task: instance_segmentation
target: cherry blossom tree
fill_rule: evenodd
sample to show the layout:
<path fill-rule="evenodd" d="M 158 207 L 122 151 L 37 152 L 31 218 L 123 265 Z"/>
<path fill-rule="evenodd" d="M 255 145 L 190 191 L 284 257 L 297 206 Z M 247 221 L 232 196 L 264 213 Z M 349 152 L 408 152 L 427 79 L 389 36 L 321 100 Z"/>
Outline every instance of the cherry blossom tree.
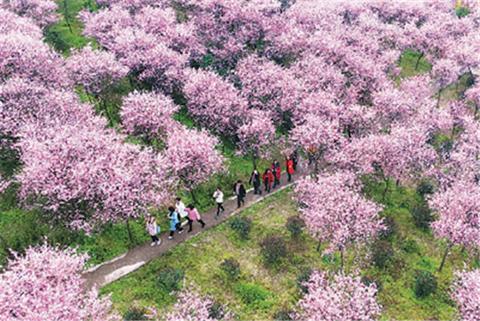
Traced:
<path fill-rule="evenodd" d="M 10 184 L 11 183 L 7 180 L 6 180 L 0 176 L 0 193 L 2 193 L 7 189 Z"/>
<path fill-rule="evenodd" d="M 477 269 L 472 271 L 462 271 L 456 273 L 456 279 L 453 286 L 452 298 L 457 304 L 461 320 L 468 321 L 472 321 L 477 320 L 480 313 L 480 303 L 478 299 L 480 295 L 480 270 Z"/>
<path fill-rule="evenodd" d="M 0 318 L 4 320 L 58 320 L 89 321 L 120 320 L 117 316 L 111 314 L 111 303 L 109 297 L 99 298 L 96 289 L 85 291 L 84 286 L 84 280 L 81 274 L 87 259 L 86 255 L 80 255 L 70 249 L 64 250 L 46 245 L 36 247 L 28 248 L 24 256 L 16 255 L 14 260 L 10 260 L 5 271 L 0 274 L 0 286 L 2 290 L 0 294 Z"/>
<path fill-rule="evenodd" d="M 437 107 L 439 106 L 442 92 L 445 88 L 447 86 L 457 81 L 460 75 L 460 69 L 457 63 L 450 59 L 438 59 L 435 63 L 432 69 L 432 78 L 434 79 L 438 92 Z"/>
<path fill-rule="evenodd" d="M 377 289 L 374 283 L 367 286 L 362 282 L 360 277 L 340 274 L 336 275 L 330 280 L 328 276 L 324 272 L 314 271 L 306 285 L 308 289 L 307 294 L 302 298 L 298 304 L 300 311 L 297 319 L 311 321 L 333 321 L 337 320 L 356 321 L 367 321 L 379 319 L 381 308 L 376 299 Z"/>
<path fill-rule="evenodd" d="M 172 99 L 160 93 L 140 92 L 132 92 L 124 99 L 121 111 L 122 126 L 128 134 L 137 135 L 144 137 L 149 141 L 154 138 L 163 140 L 175 129 L 179 126 L 172 117 L 174 113 L 178 111 L 179 107 L 175 105 Z"/>
<path fill-rule="evenodd" d="M 56 127 L 41 130 L 33 126 L 18 144 L 24 169 L 16 177 L 21 184 L 20 195 L 25 204 L 41 208 L 54 220 L 70 227 L 89 231 L 101 223 L 125 221 L 142 216 L 151 206 L 162 206 L 169 198 L 169 182 L 165 175 L 165 160 L 148 150 L 141 150 L 136 146 L 123 143 L 123 137 L 111 130 L 100 129 L 93 124 Z"/>
<path fill-rule="evenodd" d="M 58 18 L 56 12 L 57 8 L 57 4 L 53 1 L 49 0 L 3 0 L 3 6 L 8 9 L 20 15 L 33 19 L 39 26 L 43 28 L 55 22 Z"/>
<path fill-rule="evenodd" d="M 300 206 L 300 212 L 311 235 L 319 239 L 319 250 L 321 242 L 329 241 L 328 252 L 340 250 L 343 268 L 343 250 L 352 243 L 364 243 L 374 238 L 383 227 L 382 221 L 379 217 L 380 206 L 364 198 L 360 192 L 361 187 L 356 180 L 355 175 L 350 172 L 338 172 L 333 174 L 323 174 L 315 178 L 307 178 L 300 181 L 295 188 L 296 198 Z"/>
<path fill-rule="evenodd" d="M 454 245 L 461 245 L 470 248 L 480 246 L 480 203 L 479 199 L 480 191 L 480 187 L 473 182 L 467 182 L 457 181 L 448 190 L 436 192 L 429 201 L 429 205 L 438 215 L 437 220 L 431 224 L 434 234 L 438 237 L 446 240 L 447 244 L 439 269 L 440 272 L 443 269 L 448 253 Z"/>
<path fill-rule="evenodd" d="M 41 39 L 43 35 L 41 30 L 30 18 L 24 17 L 19 16 L 13 12 L 0 8 L 0 33 L 5 34 L 13 32 L 21 33 L 29 36 L 35 39 Z"/>
<path fill-rule="evenodd" d="M 93 49 L 90 45 L 89 45 L 81 49 L 71 53 L 73 54 L 66 59 L 66 68 L 71 78 L 76 85 L 82 85 L 86 92 L 97 97 L 101 95 L 104 91 L 127 75 L 129 69 L 120 64 L 112 53 Z"/>
<path fill-rule="evenodd" d="M 248 102 L 240 96 L 240 92 L 230 83 L 226 81 L 211 71 L 193 70 L 189 72 L 188 77 L 183 89 L 185 95 L 187 99 L 187 107 L 189 112 L 198 123 L 218 133 L 233 136 L 236 130 L 241 126 L 248 109 Z"/>
<path fill-rule="evenodd" d="M 167 147 L 165 151 L 165 161 L 167 165 L 167 171 L 173 178 L 177 180 L 180 186 L 188 190 L 191 194 L 194 201 L 197 202 L 193 189 L 199 184 L 208 180 L 213 174 L 221 172 L 223 168 L 224 159 L 215 148 L 219 143 L 217 138 L 208 134 L 206 131 L 199 131 L 183 128 L 179 128 L 170 135 L 166 142 Z"/>
<path fill-rule="evenodd" d="M 201 297 L 199 294 L 192 290 L 185 290 L 178 294 L 178 300 L 173 307 L 173 311 L 166 315 L 166 321 L 179 321 L 183 320 L 196 321 L 213 321 L 220 320 L 216 317 L 212 316 L 211 310 L 214 304 L 214 303 L 209 297 Z M 230 320 L 231 318 L 230 314 L 222 307 L 223 316 L 221 316 L 221 320 Z"/>
<path fill-rule="evenodd" d="M 304 123 L 294 128 L 291 133 L 291 140 L 299 146 L 309 154 L 309 156 L 313 158 L 315 167 L 315 173 L 318 173 L 319 169 L 318 167 L 320 159 L 327 153 L 332 152 L 342 146 L 344 138 L 342 135 L 340 125 L 338 120 L 330 120 L 324 117 L 313 115 L 306 118 Z"/>
<path fill-rule="evenodd" d="M 256 162 L 260 157 L 265 155 L 274 142 L 275 136 L 275 128 L 268 113 L 260 110 L 250 109 L 247 117 L 249 120 L 238 129 L 237 134 L 239 140 L 238 144 L 243 155 L 248 155 L 252 157 L 253 167 L 256 168 Z"/>

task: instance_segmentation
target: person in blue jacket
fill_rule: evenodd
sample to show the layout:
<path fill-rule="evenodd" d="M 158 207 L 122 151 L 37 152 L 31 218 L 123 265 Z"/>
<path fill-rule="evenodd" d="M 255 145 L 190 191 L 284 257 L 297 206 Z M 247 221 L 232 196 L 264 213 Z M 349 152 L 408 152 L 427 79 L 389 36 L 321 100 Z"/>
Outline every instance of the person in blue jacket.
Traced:
<path fill-rule="evenodd" d="M 169 213 L 168 214 L 168 218 L 170 221 L 170 233 L 168 239 L 173 239 L 174 232 L 176 231 L 180 234 L 183 232 L 183 228 L 182 228 L 179 214 L 176 212 L 174 207 L 169 207 L 168 209 Z"/>

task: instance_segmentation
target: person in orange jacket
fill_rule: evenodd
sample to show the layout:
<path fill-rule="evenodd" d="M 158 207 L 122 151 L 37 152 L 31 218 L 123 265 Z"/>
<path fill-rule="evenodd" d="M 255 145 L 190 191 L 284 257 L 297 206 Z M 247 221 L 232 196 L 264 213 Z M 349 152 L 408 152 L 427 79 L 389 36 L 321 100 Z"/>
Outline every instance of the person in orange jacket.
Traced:
<path fill-rule="evenodd" d="M 270 169 L 266 169 L 262 177 L 265 187 L 265 192 L 268 193 L 271 191 L 272 184 L 274 180 L 274 176 L 271 170 Z"/>
<path fill-rule="evenodd" d="M 289 157 L 287 157 L 286 160 L 286 170 L 288 178 L 288 182 L 291 182 L 292 176 L 293 175 L 295 171 L 294 166 L 294 161 Z"/>
<path fill-rule="evenodd" d="M 274 176 L 274 181 L 273 188 L 274 188 L 280 185 L 281 173 L 281 167 L 280 163 L 276 160 L 272 163 L 271 169 Z"/>

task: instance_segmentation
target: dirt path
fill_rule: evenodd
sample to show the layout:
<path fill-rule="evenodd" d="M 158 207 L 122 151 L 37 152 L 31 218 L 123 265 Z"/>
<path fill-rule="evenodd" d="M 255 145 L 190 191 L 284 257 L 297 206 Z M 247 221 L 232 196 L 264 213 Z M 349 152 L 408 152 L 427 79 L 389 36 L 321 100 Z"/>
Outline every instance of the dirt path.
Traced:
<path fill-rule="evenodd" d="M 300 168 L 298 172 L 294 175 L 291 183 L 287 182 L 286 174 L 283 175 L 281 181 L 282 184 L 269 194 L 254 195 L 252 190 L 249 190 L 245 199 L 245 205 L 237 210 L 237 203 L 235 198 L 230 198 L 224 203 L 225 211 L 218 219 L 215 218 L 216 208 L 214 208 L 205 213 L 201 213 L 202 217 L 206 224 L 205 228 L 201 229 L 200 225 L 194 223 L 193 232 L 188 234 L 186 228 L 182 234 L 176 234 L 174 240 L 168 240 L 166 232 L 162 234 L 162 243 L 158 246 L 151 247 L 149 242 L 140 246 L 135 247 L 124 254 L 109 261 L 87 270 L 83 275 L 86 282 L 86 287 L 90 288 L 94 286 L 101 287 L 114 281 L 136 270 L 150 261 L 162 255 L 175 246 L 189 239 L 205 230 L 213 227 L 225 221 L 232 216 L 274 194 L 292 185 L 296 180 L 307 172 L 307 168 L 304 169 Z"/>

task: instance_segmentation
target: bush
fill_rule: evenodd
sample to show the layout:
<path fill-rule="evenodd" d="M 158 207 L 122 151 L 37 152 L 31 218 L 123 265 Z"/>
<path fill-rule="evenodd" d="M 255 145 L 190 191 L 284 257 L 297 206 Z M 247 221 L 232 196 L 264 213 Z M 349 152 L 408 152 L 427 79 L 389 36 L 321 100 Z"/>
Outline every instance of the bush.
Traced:
<path fill-rule="evenodd" d="M 271 295 L 271 293 L 259 285 L 255 284 L 247 283 L 239 283 L 235 288 L 235 292 L 240 298 L 243 303 L 247 305 L 255 308 L 262 307 L 268 305 L 266 301 Z"/>
<path fill-rule="evenodd" d="M 291 321 L 293 320 L 292 316 L 294 312 L 292 310 L 286 309 L 281 309 L 274 313 L 273 320 L 276 321 Z"/>
<path fill-rule="evenodd" d="M 416 271 L 415 282 L 415 289 L 414 287 L 415 295 L 419 298 L 423 298 L 427 296 L 436 291 L 437 287 L 437 282 L 436 278 L 431 272 L 427 271 L 422 271 L 418 270 L 420 271 Z"/>
<path fill-rule="evenodd" d="M 308 288 L 306 285 L 306 283 L 310 280 L 311 274 L 312 276 L 313 270 L 310 268 L 305 268 L 307 269 L 303 269 L 298 275 L 296 279 L 296 282 L 299 289 L 304 293 L 308 293 Z"/>
<path fill-rule="evenodd" d="M 177 291 L 181 289 L 181 282 L 184 277 L 184 273 L 182 269 L 165 268 L 158 274 L 157 284 L 159 288 L 168 293 L 173 291 Z"/>
<path fill-rule="evenodd" d="M 433 194 L 435 190 L 435 188 L 432 182 L 428 180 L 421 180 L 416 189 L 416 191 L 419 195 L 423 197 L 426 195 Z"/>
<path fill-rule="evenodd" d="M 361 280 L 364 285 L 369 286 L 374 283 L 376 287 L 379 292 L 382 288 L 382 284 L 376 277 L 369 275 L 365 275 L 361 277 Z"/>
<path fill-rule="evenodd" d="M 264 259 L 266 264 L 271 265 L 278 264 L 281 259 L 287 256 L 287 249 L 285 241 L 282 237 L 270 235 L 265 238 L 260 244 L 261 248 L 261 253 Z"/>
<path fill-rule="evenodd" d="M 289 232 L 294 239 L 298 239 L 299 237 L 302 233 L 305 226 L 305 221 L 304 223 L 303 219 L 298 216 L 292 216 L 287 219 L 286 227 Z"/>
<path fill-rule="evenodd" d="M 375 242 L 374 242 L 372 246 L 372 263 L 377 267 L 382 269 L 386 267 L 387 266 L 389 262 L 391 262 L 394 255 L 394 251 L 392 246 L 389 242 L 380 240 Z"/>
<path fill-rule="evenodd" d="M 221 263 L 220 267 L 221 269 L 225 274 L 229 280 L 237 280 L 240 274 L 240 265 L 238 261 L 232 258 L 228 258 L 230 259 L 226 259 Z"/>
<path fill-rule="evenodd" d="M 233 218 L 230 224 L 230 226 L 238 235 L 241 239 L 248 239 L 251 228 L 252 223 L 251 219 L 244 217 L 236 217 L 234 218 Z"/>
<path fill-rule="evenodd" d="M 459 7 L 455 9 L 457 17 L 462 18 L 468 15 L 470 12 L 469 8 L 465 7 Z"/>
<path fill-rule="evenodd" d="M 430 227 L 430 223 L 434 220 L 431 210 L 425 205 L 421 205 L 414 208 L 411 213 L 414 221 L 415 226 L 416 226 L 421 229 L 426 230 Z"/>
<path fill-rule="evenodd" d="M 137 321 L 146 320 L 148 319 L 145 314 L 145 309 L 137 307 L 131 307 L 123 316 L 123 320 L 126 321 Z"/>
<path fill-rule="evenodd" d="M 385 230 L 380 231 L 379 236 L 382 239 L 391 239 L 392 236 L 396 233 L 398 229 L 397 224 L 394 219 L 393 217 L 388 216 L 383 219 L 383 222 L 385 226 Z"/>
<path fill-rule="evenodd" d="M 214 302 L 209 308 L 208 306 L 209 318 L 216 320 L 221 320 L 225 317 L 225 313 L 224 306 L 221 304 L 217 302 Z"/>
<path fill-rule="evenodd" d="M 417 243 L 415 240 L 411 239 L 406 239 L 406 240 L 402 242 L 402 250 L 406 252 L 407 253 L 417 253 L 419 252 L 419 248 Z"/>

